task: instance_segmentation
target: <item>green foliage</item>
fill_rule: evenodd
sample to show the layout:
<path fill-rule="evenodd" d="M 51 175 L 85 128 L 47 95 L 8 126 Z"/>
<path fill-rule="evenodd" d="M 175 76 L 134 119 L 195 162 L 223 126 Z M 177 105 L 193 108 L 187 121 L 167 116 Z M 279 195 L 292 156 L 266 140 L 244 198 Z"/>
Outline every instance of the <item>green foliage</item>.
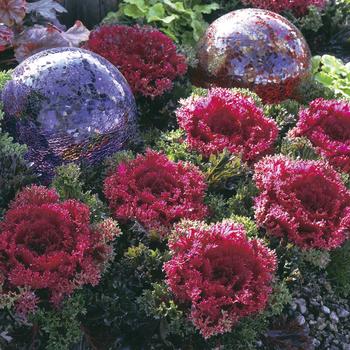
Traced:
<path fill-rule="evenodd" d="M 254 213 L 254 208 L 253 210 L 254 201 L 253 203 L 254 197 L 258 196 L 258 190 L 250 177 L 244 177 L 239 179 L 233 186 L 234 194 L 229 198 L 227 202 L 230 215 L 236 215 L 240 216 L 253 217 Z"/>
<path fill-rule="evenodd" d="M 102 163 L 92 166 L 88 164 L 81 164 L 81 170 L 80 177 L 83 187 L 84 191 L 91 191 L 97 194 L 102 199 L 104 198 L 103 193 L 103 184 L 105 179 L 107 175 L 114 171 L 118 164 L 124 160 L 133 159 L 134 155 L 132 151 L 128 150 L 129 151 L 123 151 L 117 152 L 113 155 L 105 159 Z"/>
<path fill-rule="evenodd" d="M 208 342 L 210 346 L 210 349 L 215 349 L 219 343 L 220 345 L 219 350 L 256 350 L 256 342 L 261 334 L 267 329 L 268 323 L 267 319 L 264 314 L 260 314 L 255 317 L 248 317 L 241 320 L 234 328 L 232 332 L 210 338 Z"/>
<path fill-rule="evenodd" d="M 210 190 L 221 188 L 229 179 L 242 176 L 247 170 L 247 166 L 241 162 L 240 157 L 231 154 L 226 150 L 220 154 L 216 155 L 211 155 L 208 160 L 203 166 L 203 168 L 206 178 Z"/>
<path fill-rule="evenodd" d="M 236 215 L 232 215 L 231 218 L 233 221 L 242 225 L 243 225 L 246 231 L 247 237 L 252 238 L 257 238 L 259 235 L 258 227 L 252 219 L 248 217 Z"/>
<path fill-rule="evenodd" d="M 210 221 L 212 222 L 216 222 L 220 221 L 229 216 L 229 211 L 227 205 L 227 200 L 226 200 L 224 195 L 219 193 L 208 193 L 206 197 L 205 201 L 209 208 L 210 212 Z"/>
<path fill-rule="evenodd" d="M 79 166 L 75 164 L 71 163 L 71 164 L 61 166 L 56 169 L 56 175 L 52 183 L 53 187 L 56 189 L 60 196 L 62 200 L 71 199 L 75 199 L 85 203 L 89 206 L 92 214 L 92 221 L 99 221 L 105 218 L 107 210 L 103 203 L 96 194 L 92 194 L 91 191 L 83 191 L 83 184 L 80 179 L 81 172 Z"/>
<path fill-rule="evenodd" d="M 137 299 L 140 309 L 144 311 L 146 315 L 160 321 L 159 322 L 159 333 L 165 344 L 169 346 L 171 345 L 167 338 L 170 335 L 176 335 L 184 338 L 191 333 L 194 333 L 194 327 L 188 320 L 185 314 L 174 301 L 171 294 L 164 283 L 153 283 L 152 288 L 144 291 L 141 297 Z"/>
<path fill-rule="evenodd" d="M 162 270 L 163 263 L 168 259 L 168 252 L 163 253 L 163 249 L 149 247 L 150 242 L 146 241 L 141 243 L 136 231 L 127 230 L 117 239 L 115 247 L 115 259 L 104 276 L 100 284 L 95 288 L 88 291 L 86 295 L 88 302 L 88 313 L 84 322 L 84 326 L 95 333 L 97 327 L 102 338 L 111 339 L 122 338 L 122 343 L 137 349 L 142 345 L 151 350 L 150 343 L 162 343 L 162 339 L 153 339 L 156 328 L 159 329 L 159 321 L 148 316 L 149 309 L 140 305 L 137 301 L 146 290 L 151 290 L 154 283 L 162 283 L 164 276 Z M 108 349 L 107 344 L 104 348 Z"/>
<path fill-rule="evenodd" d="M 60 309 L 50 310 L 45 310 L 41 308 L 37 311 L 33 317 L 32 322 L 37 325 L 40 333 L 44 333 L 47 338 L 47 343 L 44 348 L 47 350 L 66 350 L 73 344 L 79 341 L 81 334 L 80 323 L 80 318 L 85 315 L 86 311 L 83 297 L 77 293 L 65 301 Z"/>
<path fill-rule="evenodd" d="M 285 307 L 291 302 L 292 298 L 292 296 L 285 282 L 283 281 L 278 281 L 274 286 L 273 291 L 270 297 L 268 307 L 265 312 L 266 317 L 275 317 L 281 315 L 283 312 Z"/>
<path fill-rule="evenodd" d="M 294 127 L 297 121 L 297 116 L 299 111 L 300 105 L 299 103 L 293 100 L 287 100 L 279 104 L 265 105 L 264 110 L 265 115 L 275 120 L 278 126 L 279 130 L 279 135 L 277 145 L 279 145 L 282 139 L 292 127 Z"/>
<path fill-rule="evenodd" d="M 298 89 L 298 101 L 303 105 L 308 105 L 309 103 L 317 98 L 332 99 L 336 97 L 335 91 L 328 87 L 324 85 L 316 79 L 314 75 L 308 79 L 302 82 Z"/>
<path fill-rule="evenodd" d="M 315 151 L 315 149 L 307 138 L 303 137 L 293 137 L 289 138 L 288 136 L 282 140 L 280 152 L 284 155 L 288 156 L 294 159 L 316 160 L 320 158 Z"/>
<path fill-rule="evenodd" d="M 330 253 L 327 251 L 318 250 L 314 249 L 308 249 L 310 250 L 302 251 L 301 258 L 306 262 L 320 269 L 325 269 L 329 263 L 330 261 Z"/>
<path fill-rule="evenodd" d="M 2 90 L 7 81 L 11 79 L 11 71 L 0 71 L 0 90 Z"/>
<path fill-rule="evenodd" d="M 342 180 L 347 188 L 350 190 L 350 174 L 346 173 L 343 173 L 341 174 Z"/>
<path fill-rule="evenodd" d="M 349 54 L 349 33 L 346 29 L 349 24 L 350 16 L 350 4 L 348 0 L 335 0 L 331 1 L 327 1 L 325 8 L 321 10 L 313 6 L 310 7 L 308 13 L 301 17 L 297 18 L 290 12 L 283 14 L 301 30 L 311 48 L 312 52 L 333 52 L 339 54 L 341 56 Z"/>
<path fill-rule="evenodd" d="M 339 59 L 333 56 L 329 55 L 325 55 L 321 56 L 317 56 L 313 57 L 313 73 L 317 81 L 333 91 L 338 98 L 343 98 L 350 99 L 350 63 L 345 64 Z"/>
<path fill-rule="evenodd" d="M 329 264 L 327 269 L 329 277 L 330 278 L 335 289 L 338 293 L 345 297 L 350 297 L 350 240 L 348 240 L 342 247 L 331 252 L 331 260 Z"/>
<path fill-rule="evenodd" d="M 161 151 L 165 153 L 169 159 L 176 162 L 180 160 L 183 161 L 187 161 L 192 163 L 198 165 L 203 161 L 203 157 L 200 155 L 190 151 L 185 141 L 185 133 L 180 129 L 176 130 L 162 133 L 156 143 L 154 148 L 159 151 Z"/>
<path fill-rule="evenodd" d="M 202 4 L 196 0 L 180 2 L 181 1 L 167 0 L 158 1 L 152 0 L 123 0 L 120 5 L 118 13 L 109 13 L 102 23 L 124 22 L 123 21 L 139 22 L 143 24 L 148 24 L 157 26 L 160 30 L 179 43 L 193 44 L 198 41 L 206 29 L 207 25 L 202 15 L 209 14 L 220 7 L 217 3 Z"/>
<path fill-rule="evenodd" d="M 315 33 L 319 31 L 323 26 L 324 25 L 322 17 L 323 15 L 322 10 L 314 6 L 310 6 L 309 9 L 308 13 L 304 16 L 296 18 L 292 13 L 288 13 L 287 16 L 302 32 L 307 32 L 305 33 L 311 32 Z"/>

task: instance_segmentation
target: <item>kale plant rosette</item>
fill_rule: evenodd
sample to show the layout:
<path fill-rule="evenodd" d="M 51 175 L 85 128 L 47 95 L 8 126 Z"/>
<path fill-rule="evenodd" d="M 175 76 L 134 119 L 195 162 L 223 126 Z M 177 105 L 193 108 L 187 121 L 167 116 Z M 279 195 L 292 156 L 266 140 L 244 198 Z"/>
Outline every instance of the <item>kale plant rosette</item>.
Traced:
<path fill-rule="evenodd" d="M 111 257 L 112 249 L 109 243 L 119 231 L 107 222 L 102 223 L 93 227 L 90 222 L 90 210 L 88 206 L 76 200 L 60 201 L 58 194 L 55 190 L 33 185 L 22 190 L 11 204 L 0 226 L 0 249 L 1 293 L 2 299 L 13 295 L 15 300 L 14 307 L 17 314 L 25 319 L 37 310 L 39 306 L 48 302 L 58 309 L 62 301 L 76 290 L 87 284 L 97 285 L 101 277 L 105 265 Z"/>

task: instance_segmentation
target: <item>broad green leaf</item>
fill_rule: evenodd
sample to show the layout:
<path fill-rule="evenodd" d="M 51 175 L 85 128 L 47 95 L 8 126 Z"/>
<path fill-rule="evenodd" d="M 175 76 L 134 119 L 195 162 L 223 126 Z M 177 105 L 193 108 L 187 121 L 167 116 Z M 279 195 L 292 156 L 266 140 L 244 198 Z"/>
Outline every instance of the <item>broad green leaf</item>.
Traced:
<path fill-rule="evenodd" d="M 150 24 L 150 22 L 162 20 L 162 19 L 165 15 L 165 13 L 164 6 L 160 3 L 158 3 L 150 7 L 146 17 L 147 17 L 147 20 Z"/>
<path fill-rule="evenodd" d="M 147 5 L 146 5 L 144 0 L 122 0 L 126 3 L 136 5 L 138 8 L 143 10 L 144 12 L 147 8 Z"/>
<path fill-rule="evenodd" d="M 192 29 L 193 27 L 193 36 L 196 41 L 197 41 L 200 39 L 204 32 L 206 28 L 205 22 L 197 20 L 198 19 L 192 19 L 191 24 Z"/>
<path fill-rule="evenodd" d="M 179 41 L 176 35 L 173 31 L 168 28 L 161 28 L 161 31 L 172 39 L 176 42 L 178 42 Z"/>
<path fill-rule="evenodd" d="M 210 14 L 211 12 L 220 8 L 220 5 L 214 2 L 214 3 L 209 4 L 205 5 L 195 5 L 193 8 L 194 12 L 202 13 L 206 14 Z"/>
<path fill-rule="evenodd" d="M 184 6 L 183 2 L 176 2 L 174 3 L 170 0 L 164 0 L 164 4 L 165 4 L 171 8 L 173 10 L 182 13 L 189 14 L 193 11 L 189 10 L 186 10 Z"/>
<path fill-rule="evenodd" d="M 329 55 L 325 55 L 323 56 L 322 57 L 322 64 L 326 66 L 327 67 L 331 68 L 331 70 L 335 70 L 342 69 L 343 65 L 341 61 L 333 56 Z"/>
<path fill-rule="evenodd" d="M 317 71 L 318 72 L 320 66 L 321 60 L 321 56 L 314 56 L 312 59 L 312 72 L 314 75 Z"/>
<path fill-rule="evenodd" d="M 169 16 L 167 16 L 165 17 L 160 19 L 161 22 L 165 24 L 169 24 L 176 20 L 180 18 L 178 15 L 173 14 Z"/>
<path fill-rule="evenodd" d="M 125 15 L 132 18 L 136 19 L 143 18 L 146 14 L 146 12 L 142 11 L 139 7 L 133 4 L 127 4 L 123 9 Z"/>
<path fill-rule="evenodd" d="M 325 85 L 326 86 L 332 86 L 333 82 L 333 78 L 325 73 L 324 72 L 320 72 L 315 75 L 316 80 Z"/>

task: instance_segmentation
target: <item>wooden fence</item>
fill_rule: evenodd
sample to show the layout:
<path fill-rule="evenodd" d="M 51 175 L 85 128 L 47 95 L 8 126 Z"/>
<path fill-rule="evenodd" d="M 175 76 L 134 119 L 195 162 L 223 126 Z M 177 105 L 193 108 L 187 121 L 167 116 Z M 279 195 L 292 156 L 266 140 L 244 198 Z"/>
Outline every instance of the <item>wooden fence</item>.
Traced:
<path fill-rule="evenodd" d="M 118 7 L 119 0 L 59 0 L 60 3 L 66 8 L 68 12 L 62 16 L 62 22 L 68 26 L 73 25 L 76 20 L 81 20 L 87 27 L 91 29 L 101 21 L 106 15 L 110 11 L 116 11 Z"/>

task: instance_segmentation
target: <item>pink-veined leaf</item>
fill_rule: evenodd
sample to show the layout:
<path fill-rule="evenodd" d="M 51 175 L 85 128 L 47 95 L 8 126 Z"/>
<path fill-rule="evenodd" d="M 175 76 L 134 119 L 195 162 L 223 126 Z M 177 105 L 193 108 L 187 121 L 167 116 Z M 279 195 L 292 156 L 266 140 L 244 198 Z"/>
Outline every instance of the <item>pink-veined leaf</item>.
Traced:
<path fill-rule="evenodd" d="M 25 0 L 0 0 L 0 23 L 7 25 L 9 27 L 13 26 L 15 24 L 21 24 L 22 21 L 26 14 L 26 8 L 27 4 Z"/>
<path fill-rule="evenodd" d="M 85 27 L 81 21 L 76 21 L 74 25 L 65 32 L 62 33 L 63 36 L 71 42 L 72 46 L 78 47 L 81 43 L 86 41 L 89 39 L 90 31 Z"/>
<path fill-rule="evenodd" d="M 40 0 L 32 3 L 28 3 L 27 9 L 27 13 L 29 13 L 33 12 L 38 14 L 46 19 L 50 21 L 54 21 L 58 18 L 56 18 L 56 13 L 63 13 L 68 11 L 61 5 L 54 0 Z"/>
<path fill-rule="evenodd" d="M 89 30 L 79 21 L 77 21 L 74 26 L 69 29 L 65 32 L 50 24 L 46 26 L 36 25 L 25 30 L 19 37 L 15 39 L 14 45 L 15 49 L 15 56 L 17 61 L 21 62 L 28 57 L 43 50 L 58 47 L 77 47 L 82 42 L 87 40 L 89 36 Z"/>
<path fill-rule="evenodd" d="M 17 61 L 21 62 L 28 57 L 43 50 L 51 48 L 60 47 L 71 46 L 69 41 L 63 37 L 61 31 L 52 25 L 44 26 L 36 25 L 24 31 L 15 41 L 15 56 Z"/>
<path fill-rule="evenodd" d="M 13 31 L 11 29 L 4 25 L 0 24 L 0 52 L 1 52 L 7 49 L 12 43 L 12 42 L 14 35 Z"/>

